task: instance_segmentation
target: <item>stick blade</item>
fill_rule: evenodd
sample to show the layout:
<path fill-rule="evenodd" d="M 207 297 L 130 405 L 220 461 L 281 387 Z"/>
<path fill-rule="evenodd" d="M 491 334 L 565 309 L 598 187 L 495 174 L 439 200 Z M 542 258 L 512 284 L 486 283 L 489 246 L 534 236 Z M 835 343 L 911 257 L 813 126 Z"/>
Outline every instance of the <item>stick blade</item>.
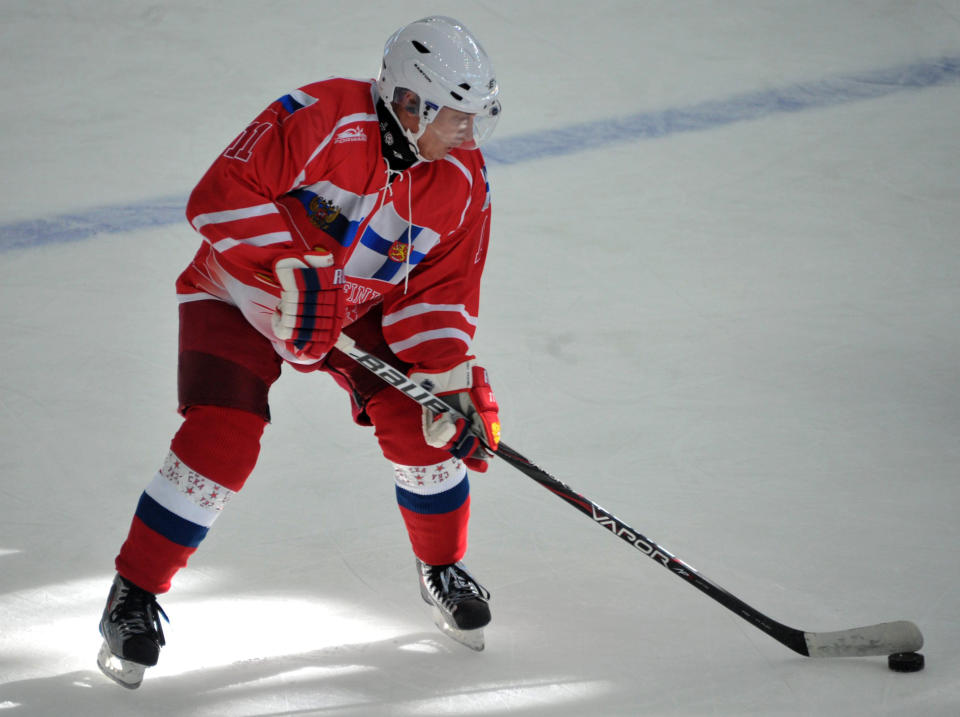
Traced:
<path fill-rule="evenodd" d="M 903 652 L 915 652 L 923 646 L 923 637 L 918 627 L 910 621 L 895 621 L 834 632 L 812 633 L 804 633 L 809 656 L 814 657 L 856 657 L 886 655 Z"/>

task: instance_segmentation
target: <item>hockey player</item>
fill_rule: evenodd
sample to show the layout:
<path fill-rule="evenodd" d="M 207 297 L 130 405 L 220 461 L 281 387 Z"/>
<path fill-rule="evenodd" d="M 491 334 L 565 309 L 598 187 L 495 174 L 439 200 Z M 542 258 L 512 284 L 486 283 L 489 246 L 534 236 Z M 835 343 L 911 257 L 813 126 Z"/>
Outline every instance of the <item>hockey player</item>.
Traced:
<path fill-rule="evenodd" d="M 488 593 L 463 567 L 470 503 L 467 470 L 482 472 L 499 439 L 498 407 L 483 369 L 471 353 L 490 227 L 490 195 L 480 145 L 491 133 L 499 116 L 498 85 L 489 59 L 473 35 L 458 20 L 430 16 L 402 28 L 387 40 L 378 80 L 327 79 L 293 91 L 272 103 L 220 154 L 189 197 L 186 217 L 203 239 L 195 258 L 177 280 L 180 322 L 178 380 L 179 408 L 184 421 L 172 440 L 166 461 L 141 495 L 128 535 L 115 561 L 117 571 L 99 627 L 105 640 L 97 661 L 106 674 L 127 687 L 138 687 L 146 667 L 156 664 L 164 641 L 156 595 L 166 592 L 230 498 L 243 487 L 257 460 L 262 432 L 269 419 L 268 392 L 285 362 L 302 371 L 327 373 L 351 395 L 354 421 L 373 427 L 383 455 L 392 464 L 397 502 L 415 555 L 420 591 L 442 629 L 475 649 L 482 649 L 482 629 L 489 621 Z M 410 377 L 454 401 L 471 423 L 432 413 L 387 386 L 333 348 L 341 330 L 368 351 L 407 371 Z"/>

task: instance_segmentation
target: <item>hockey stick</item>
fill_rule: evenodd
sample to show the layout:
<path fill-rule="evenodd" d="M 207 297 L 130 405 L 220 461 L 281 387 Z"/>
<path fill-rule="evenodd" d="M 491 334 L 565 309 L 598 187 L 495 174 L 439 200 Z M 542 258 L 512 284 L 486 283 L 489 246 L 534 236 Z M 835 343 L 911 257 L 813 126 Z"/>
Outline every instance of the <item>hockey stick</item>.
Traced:
<path fill-rule="evenodd" d="M 663 566 L 742 618 L 797 653 L 811 657 L 840 657 L 888 655 L 919 650 L 923 644 L 923 637 L 917 626 L 909 621 L 888 622 L 832 632 L 808 632 L 785 625 L 768 617 L 713 582 L 649 538 L 644 536 L 608 511 L 555 478 L 501 441 L 494 454 L 544 487 L 633 547 Z M 444 401 L 410 379 L 402 372 L 356 346 L 352 339 L 342 334 L 336 346 L 340 351 L 413 400 L 438 413 L 462 415 Z"/>

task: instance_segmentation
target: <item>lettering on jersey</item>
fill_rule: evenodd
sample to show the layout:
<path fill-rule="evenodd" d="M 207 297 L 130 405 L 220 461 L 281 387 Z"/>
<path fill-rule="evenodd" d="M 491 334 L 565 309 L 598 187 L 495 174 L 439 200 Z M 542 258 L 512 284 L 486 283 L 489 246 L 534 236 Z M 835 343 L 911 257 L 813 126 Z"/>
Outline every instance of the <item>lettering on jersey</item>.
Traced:
<path fill-rule="evenodd" d="M 309 221 L 315 226 L 321 229 L 325 230 L 340 216 L 341 208 L 317 195 L 312 198 L 307 207 L 307 213 Z"/>
<path fill-rule="evenodd" d="M 272 126 L 270 123 L 262 122 L 252 122 L 223 153 L 224 157 L 241 161 L 246 163 L 251 158 L 254 147 L 257 143 Z"/>
<path fill-rule="evenodd" d="M 409 241 L 405 238 L 401 238 L 393 242 L 388 251 L 387 255 L 390 260 L 402 263 L 406 261 L 409 253 Z"/>
<path fill-rule="evenodd" d="M 344 291 L 346 294 L 346 300 L 348 304 L 358 305 L 379 299 L 382 295 L 381 292 L 369 287 L 349 281 L 344 281 Z"/>
<path fill-rule="evenodd" d="M 366 141 L 367 135 L 362 127 L 355 127 L 351 128 L 347 128 L 337 135 L 334 141 L 334 144 L 338 144 L 347 142 Z"/>

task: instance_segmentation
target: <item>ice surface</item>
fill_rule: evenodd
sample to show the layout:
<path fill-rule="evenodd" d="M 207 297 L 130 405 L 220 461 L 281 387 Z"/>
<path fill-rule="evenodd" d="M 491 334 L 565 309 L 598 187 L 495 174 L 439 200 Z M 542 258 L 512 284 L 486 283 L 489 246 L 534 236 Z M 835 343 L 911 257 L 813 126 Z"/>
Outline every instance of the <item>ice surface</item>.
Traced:
<path fill-rule="evenodd" d="M 960 83 L 960 2 L 894 0 L 702 3 L 645 2 L 366 3 L 234 0 L 230 3 L 9 0 L 0 6 L 3 105 L 0 111 L 0 327 L 0 715 L 550 715 L 960 715 L 960 519 L 960 241 Z M 472 481 L 474 514 L 467 566 L 494 594 L 484 653 L 472 653 L 437 633 L 418 594 L 414 565 L 393 499 L 392 478 L 369 432 L 350 423 L 346 396 L 325 378 L 288 372 L 271 395 L 274 416 L 258 468 L 162 603 L 171 620 L 161 661 L 135 693 L 120 689 L 97 671 L 97 623 L 136 500 L 162 460 L 178 420 L 175 411 L 176 310 L 172 280 L 194 253 L 198 239 L 180 217 L 183 200 L 216 154 L 266 104 L 290 89 L 330 75 L 372 76 L 386 35 L 413 18 L 439 11 L 460 17 L 481 37 L 501 73 L 504 114 L 489 155 L 496 223 L 475 350 L 492 373 L 508 443 L 765 613 L 801 629 L 826 632 L 891 620 L 914 620 L 924 632 L 927 668 L 911 676 L 891 673 L 882 658 L 810 660 L 795 655 L 503 464 Z"/>

